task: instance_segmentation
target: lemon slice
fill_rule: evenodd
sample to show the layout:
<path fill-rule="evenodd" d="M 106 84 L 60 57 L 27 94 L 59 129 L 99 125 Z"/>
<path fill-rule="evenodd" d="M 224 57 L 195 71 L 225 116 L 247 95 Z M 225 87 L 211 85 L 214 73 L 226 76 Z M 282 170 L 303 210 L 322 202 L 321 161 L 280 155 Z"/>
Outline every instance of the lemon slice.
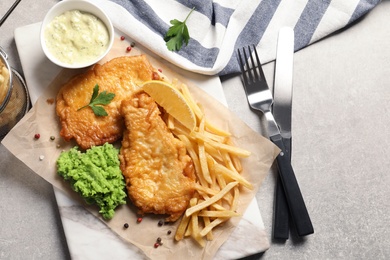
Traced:
<path fill-rule="evenodd" d="M 196 118 L 194 113 L 190 106 L 185 99 L 182 93 L 167 82 L 155 80 L 145 82 L 142 86 L 142 89 L 154 99 L 156 103 L 165 109 L 165 111 L 171 115 L 183 125 L 192 131 L 196 128 Z"/>

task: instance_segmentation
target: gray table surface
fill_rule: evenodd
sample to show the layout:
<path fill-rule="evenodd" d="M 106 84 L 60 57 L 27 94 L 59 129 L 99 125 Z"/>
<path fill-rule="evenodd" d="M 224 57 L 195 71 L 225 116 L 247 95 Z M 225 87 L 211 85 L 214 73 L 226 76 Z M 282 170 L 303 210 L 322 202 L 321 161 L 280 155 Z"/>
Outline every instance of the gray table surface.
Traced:
<path fill-rule="evenodd" d="M 390 188 L 389 159 L 390 141 L 388 137 L 390 121 L 390 30 L 388 18 L 390 10 L 390 1 L 385 1 L 357 23 L 349 28 L 324 39 L 296 53 L 294 57 L 293 136 L 293 151 L 292 162 L 315 229 L 315 234 L 303 239 L 298 238 L 293 234 L 286 244 L 271 240 L 275 173 L 274 166 L 257 195 L 262 216 L 271 241 L 271 248 L 263 254 L 253 258 L 270 259 L 390 259 Z M 69 259 L 70 257 L 52 187 L 12 156 L 4 147 L 0 145 L 0 259 Z M 13 36 L 15 28 L 41 21 L 49 8 L 58 1 L 54 0 L 29 1 L 23 0 L 0 28 L 0 44 L 8 53 L 11 66 L 23 74 Z M 223 77 L 222 81 L 229 108 L 240 116 L 247 124 L 260 133 L 264 133 L 263 117 L 249 109 L 240 79 L 236 77 Z M 269 63 L 264 68 L 269 84 L 273 82 L 274 63 Z M 15 0 L 0 0 L 0 18 L 6 11 Z"/>

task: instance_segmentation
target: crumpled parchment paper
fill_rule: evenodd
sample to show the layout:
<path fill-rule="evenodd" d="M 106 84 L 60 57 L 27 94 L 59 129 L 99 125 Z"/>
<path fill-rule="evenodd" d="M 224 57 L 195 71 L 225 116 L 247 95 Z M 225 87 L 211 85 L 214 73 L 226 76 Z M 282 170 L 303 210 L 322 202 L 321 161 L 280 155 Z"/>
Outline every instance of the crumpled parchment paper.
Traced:
<path fill-rule="evenodd" d="M 82 70 L 62 70 L 34 105 L 30 112 L 12 129 L 2 142 L 7 149 L 36 173 L 69 196 L 79 201 L 94 215 L 102 221 L 121 237 L 141 249 L 145 255 L 153 259 L 212 259 L 219 248 L 226 240 L 240 221 L 239 217 L 233 218 L 214 230 L 214 240 L 207 242 L 206 247 L 202 248 L 190 238 L 179 242 L 174 242 L 174 235 L 178 222 L 161 226 L 156 225 L 162 217 L 151 215 L 144 217 L 142 223 L 137 224 L 137 210 L 130 202 L 117 208 L 114 218 L 109 221 L 103 220 L 99 214 L 97 208 L 86 204 L 56 172 L 56 161 L 62 150 L 68 150 L 76 144 L 72 142 L 65 142 L 59 135 L 60 128 L 59 121 L 55 112 L 55 105 L 54 101 L 59 88 L 74 75 L 82 72 Z M 251 129 L 235 115 L 224 106 L 200 89 L 173 72 L 162 63 L 150 57 L 149 58 L 154 67 L 162 69 L 169 79 L 177 78 L 182 82 L 187 84 L 193 96 L 204 108 L 207 118 L 216 125 L 233 133 L 233 141 L 237 146 L 251 151 L 251 157 L 242 159 L 243 171 L 242 175 L 254 185 L 253 191 L 242 187 L 240 194 L 239 212 L 244 213 L 247 207 L 256 194 L 262 182 L 266 176 L 279 150 L 274 144 Z M 123 54 L 123 47 L 117 41 L 112 51 L 102 62 Z M 164 244 L 157 249 L 153 246 L 157 237 L 162 237 Z M 39 133 L 41 137 L 34 140 L 34 133 Z M 129 229 L 123 229 L 124 223 L 129 223 Z M 172 235 L 167 235 L 168 230 L 172 231 Z M 130 55 L 139 54 L 136 50 Z M 50 140 L 51 136 L 55 136 L 55 140 Z"/>

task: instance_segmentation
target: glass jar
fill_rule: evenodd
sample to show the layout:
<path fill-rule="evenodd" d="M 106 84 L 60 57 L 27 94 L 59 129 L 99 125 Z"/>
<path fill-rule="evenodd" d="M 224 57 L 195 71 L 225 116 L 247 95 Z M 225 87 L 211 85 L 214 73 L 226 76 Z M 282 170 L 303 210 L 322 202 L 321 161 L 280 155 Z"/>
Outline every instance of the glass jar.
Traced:
<path fill-rule="evenodd" d="M 26 85 L 23 79 L 19 73 L 15 69 L 11 68 L 7 60 L 7 55 L 0 46 L 0 112 L 0 141 L 16 124 L 28 111 L 30 106 L 30 102 L 28 93 Z"/>
<path fill-rule="evenodd" d="M 12 72 L 7 60 L 8 57 L 1 47 L 0 48 L 0 113 L 4 110 L 11 96 L 12 92 L 13 85 L 12 84 Z"/>

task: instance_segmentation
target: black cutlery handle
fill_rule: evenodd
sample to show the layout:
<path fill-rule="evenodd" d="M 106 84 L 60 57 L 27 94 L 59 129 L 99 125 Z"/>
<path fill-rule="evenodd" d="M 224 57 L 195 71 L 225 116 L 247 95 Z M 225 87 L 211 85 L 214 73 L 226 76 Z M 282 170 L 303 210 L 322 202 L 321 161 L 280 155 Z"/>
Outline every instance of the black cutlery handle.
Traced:
<path fill-rule="evenodd" d="M 284 190 L 283 187 L 282 182 L 279 176 L 278 176 L 277 180 L 274 207 L 274 214 L 273 231 L 273 235 L 274 239 L 278 239 L 287 240 L 289 237 L 289 211 Z"/>
<path fill-rule="evenodd" d="M 280 135 L 277 135 L 270 138 L 273 143 L 279 147 L 282 151 L 277 157 L 277 163 L 279 171 L 279 175 L 282 182 L 292 219 L 295 225 L 297 232 L 299 236 L 305 236 L 314 233 L 313 226 L 309 215 L 302 195 L 296 178 L 289 158 L 289 154 L 286 150 L 282 139 Z"/>
<path fill-rule="evenodd" d="M 273 233 L 273 238 L 276 239 L 286 240 L 289 238 L 290 224 L 290 215 L 287 203 L 285 194 L 281 180 L 279 176 L 277 177 L 276 186 L 274 206 L 274 210 Z M 291 137 L 287 138 L 282 138 L 285 148 L 288 154 L 288 157 L 291 164 L 291 156 L 292 138 Z"/>

